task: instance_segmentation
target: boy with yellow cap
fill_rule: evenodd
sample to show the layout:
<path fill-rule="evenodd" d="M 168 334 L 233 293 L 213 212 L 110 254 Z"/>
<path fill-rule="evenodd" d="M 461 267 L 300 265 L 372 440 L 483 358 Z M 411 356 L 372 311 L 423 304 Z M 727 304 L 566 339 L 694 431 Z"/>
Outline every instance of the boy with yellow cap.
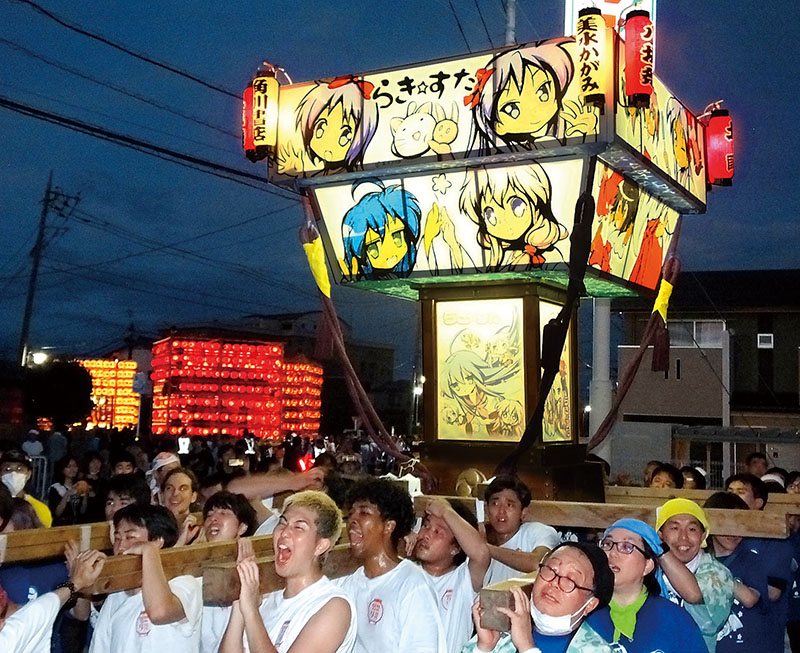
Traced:
<path fill-rule="evenodd" d="M 733 601 L 734 581 L 730 571 L 710 554 L 704 550 L 709 532 L 709 522 L 702 508 L 691 500 L 679 498 L 667 501 L 657 512 L 656 527 L 664 543 L 677 559 L 681 561 L 695 576 L 702 596 L 702 602 L 690 603 L 672 586 L 667 576 L 661 577 L 662 595 L 686 609 L 700 629 L 710 653 L 716 652 L 716 637 L 726 622 Z"/>

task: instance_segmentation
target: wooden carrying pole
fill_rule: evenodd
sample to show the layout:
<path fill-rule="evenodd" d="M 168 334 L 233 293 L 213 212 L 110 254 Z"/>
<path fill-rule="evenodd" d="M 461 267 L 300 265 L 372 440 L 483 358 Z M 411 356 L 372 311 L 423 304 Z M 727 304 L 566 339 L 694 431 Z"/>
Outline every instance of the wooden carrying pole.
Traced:
<path fill-rule="evenodd" d="M 240 582 L 234 561 L 207 565 L 203 570 L 203 599 L 204 605 L 217 606 L 228 606 L 239 597 L 240 589 Z M 329 578 L 338 578 L 353 573 L 362 563 L 353 556 L 349 544 L 339 544 L 329 552 L 323 566 L 323 573 Z M 284 588 L 286 582 L 275 571 L 273 554 L 256 558 L 259 569 L 260 591 L 264 594 Z"/>

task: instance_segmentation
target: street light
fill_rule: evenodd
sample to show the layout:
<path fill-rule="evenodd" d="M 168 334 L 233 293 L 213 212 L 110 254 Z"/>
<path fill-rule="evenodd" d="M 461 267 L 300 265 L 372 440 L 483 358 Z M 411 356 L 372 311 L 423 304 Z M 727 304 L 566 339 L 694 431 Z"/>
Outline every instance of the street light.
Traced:
<path fill-rule="evenodd" d="M 31 359 L 34 365 L 40 365 L 44 363 L 49 359 L 49 355 L 45 352 L 41 351 L 37 351 L 32 353 Z"/>

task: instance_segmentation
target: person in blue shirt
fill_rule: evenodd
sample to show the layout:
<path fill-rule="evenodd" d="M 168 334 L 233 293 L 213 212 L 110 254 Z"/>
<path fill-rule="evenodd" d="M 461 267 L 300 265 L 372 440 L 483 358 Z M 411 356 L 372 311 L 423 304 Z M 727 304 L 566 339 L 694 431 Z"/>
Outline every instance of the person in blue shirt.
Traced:
<path fill-rule="evenodd" d="M 795 653 L 800 653 L 800 564 L 795 568 L 791 590 L 789 594 L 789 607 L 787 628 L 791 649 Z M 800 516 L 793 515 L 789 517 L 790 534 L 788 540 L 793 548 L 795 561 L 800 562 Z M 786 489 L 788 494 L 800 494 L 800 472 L 794 471 L 787 476 L 786 483 Z"/>
<path fill-rule="evenodd" d="M 615 579 L 613 596 L 608 608 L 595 611 L 587 617 L 587 623 L 607 641 L 626 653 L 650 653 L 655 650 L 667 653 L 706 653 L 707 647 L 699 629 L 689 614 L 680 607 L 660 596 L 660 586 L 656 576 L 659 566 L 659 557 L 665 554 L 659 536 L 651 526 L 636 519 L 620 519 L 605 530 L 599 546 L 606 553 Z"/>
<path fill-rule="evenodd" d="M 734 577 L 734 601 L 727 621 L 717 636 L 717 653 L 771 650 L 763 648 L 768 624 L 769 603 L 767 578 L 768 574 L 767 562 L 759 552 L 746 546 L 741 536 L 715 535 L 711 537 L 712 550 L 717 560 L 726 566 Z M 704 504 L 704 508 L 733 509 L 747 510 L 748 506 L 741 498 L 731 493 L 719 492 L 711 496 Z M 779 649 L 775 649 L 775 653 L 783 651 L 782 642 Z"/>
<path fill-rule="evenodd" d="M 783 651 L 784 637 L 789 616 L 789 597 L 794 577 L 794 550 L 791 542 L 784 539 L 748 538 L 745 542 L 746 547 L 755 551 L 768 563 L 767 575 L 769 604 L 770 608 L 769 626 L 765 631 L 765 641 L 760 648 L 765 651 Z M 768 500 L 768 493 L 763 480 L 750 474 L 737 474 L 727 479 L 725 484 L 728 491 L 741 497 L 751 510 L 763 510 Z"/>

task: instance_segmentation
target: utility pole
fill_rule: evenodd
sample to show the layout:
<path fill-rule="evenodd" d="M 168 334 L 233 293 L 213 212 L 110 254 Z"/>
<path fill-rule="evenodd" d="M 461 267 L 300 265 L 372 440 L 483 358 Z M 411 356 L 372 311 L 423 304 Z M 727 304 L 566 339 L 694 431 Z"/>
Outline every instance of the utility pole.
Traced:
<path fill-rule="evenodd" d="M 43 200 L 36 242 L 31 253 L 32 259 L 32 267 L 30 276 L 19 344 L 18 358 L 21 368 L 26 365 L 29 332 L 41 253 L 43 248 L 47 217 L 50 208 L 52 180 L 53 174 L 51 170 L 48 179 L 47 186 Z"/>
<path fill-rule="evenodd" d="M 504 0 L 506 18 L 505 45 L 514 45 L 516 42 L 515 30 L 516 14 L 516 0 Z"/>
<path fill-rule="evenodd" d="M 18 359 L 20 366 L 24 367 L 27 361 L 29 345 L 28 341 L 33 310 L 34 300 L 41 256 L 47 244 L 46 237 L 48 228 L 47 221 L 48 214 L 52 208 L 62 218 L 68 218 L 80 199 L 80 196 L 68 196 L 59 189 L 52 186 L 53 174 L 51 170 L 48 179 L 47 186 L 43 200 L 36 242 L 31 252 L 32 264 L 23 319 L 18 351 Z"/>

